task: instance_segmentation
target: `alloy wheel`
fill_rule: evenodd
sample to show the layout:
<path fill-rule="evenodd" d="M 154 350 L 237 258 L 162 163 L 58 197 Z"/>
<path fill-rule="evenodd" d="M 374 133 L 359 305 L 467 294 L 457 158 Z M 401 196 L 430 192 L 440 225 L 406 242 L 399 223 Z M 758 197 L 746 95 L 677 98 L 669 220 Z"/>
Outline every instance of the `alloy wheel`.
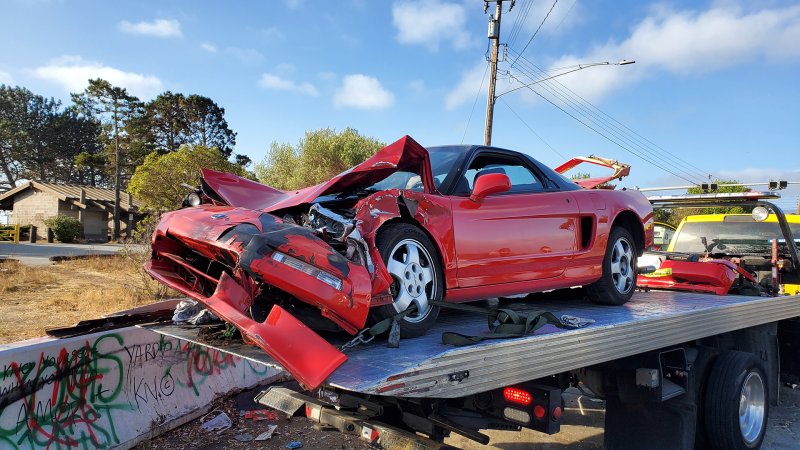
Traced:
<path fill-rule="evenodd" d="M 625 238 L 621 237 L 613 245 L 611 259 L 611 271 L 612 281 L 618 292 L 624 294 L 633 288 L 634 280 L 634 257 L 632 244 Z"/>
<path fill-rule="evenodd" d="M 423 245 L 414 239 L 406 239 L 397 243 L 392 250 L 387 265 L 387 269 L 394 279 L 392 286 L 393 305 L 397 312 L 406 311 L 413 303 L 416 307 L 417 311 L 404 316 L 404 320 L 411 322 L 419 322 L 425 319 L 431 311 L 429 303 L 437 289 L 436 273 L 433 266 L 433 258 Z"/>

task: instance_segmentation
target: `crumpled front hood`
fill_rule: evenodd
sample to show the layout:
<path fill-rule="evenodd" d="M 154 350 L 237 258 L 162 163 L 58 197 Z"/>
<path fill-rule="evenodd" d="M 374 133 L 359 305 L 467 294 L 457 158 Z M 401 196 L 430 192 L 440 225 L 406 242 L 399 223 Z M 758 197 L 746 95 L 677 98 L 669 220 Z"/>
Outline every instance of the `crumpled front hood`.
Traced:
<path fill-rule="evenodd" d="M 428 151 L 408 135 L 387 146 L 362 163 L 320 184 L 295 191 L 282 191 L 232 174 L 220 172 L 209 169 L 202 169 L 202 175 L 205 183 L 211 189 L 225 202 L 230 205 L 266 211 L 272 211 L 312 202 L 320 196 L 368 187 L 388 177 L 398 171 L 419 171 L 426 186 L 432 187 Z"/>

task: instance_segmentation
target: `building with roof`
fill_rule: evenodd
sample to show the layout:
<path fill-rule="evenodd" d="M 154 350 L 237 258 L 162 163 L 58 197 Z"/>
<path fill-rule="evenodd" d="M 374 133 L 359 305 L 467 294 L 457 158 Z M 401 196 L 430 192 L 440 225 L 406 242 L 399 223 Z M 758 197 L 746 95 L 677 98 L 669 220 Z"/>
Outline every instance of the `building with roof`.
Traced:
<path fill-rule="evenodd" d="M 52 216 L 63 215 L 73 217 L 79 220 L 83 226 L 83 238 L 89 241 L 107 242 L 109 238 L 109 230 L 113 216 L 115 194 L 113 189 L 35 181 L 30 181 L 0 195 L 0 210 L 11 210 L 9 224 L 32 225 L 43 231 L 47 228 L 44 221 Z M 120 206 L 121 235 L 132 229 L 139 215 L 139 209 L 129 193 L 122 192 Z"/>

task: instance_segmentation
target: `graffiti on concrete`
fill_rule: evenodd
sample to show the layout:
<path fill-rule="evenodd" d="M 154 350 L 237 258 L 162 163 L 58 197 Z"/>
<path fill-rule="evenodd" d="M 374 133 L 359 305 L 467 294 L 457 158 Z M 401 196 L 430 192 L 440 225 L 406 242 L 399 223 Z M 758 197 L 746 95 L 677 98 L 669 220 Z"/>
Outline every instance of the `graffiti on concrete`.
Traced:
<path fill-rule="evenodd" d="M 219 395 L 236 388 L 248 387 L 274 375 L 274 370 L 219 351 L 137 329 L 126 329 L 111 333 L 41 343 L 0 353 L 0 448 L 39 448 L 60 449 L 109 448 L 134 438 L 154 426 L 203 406 Z"/>

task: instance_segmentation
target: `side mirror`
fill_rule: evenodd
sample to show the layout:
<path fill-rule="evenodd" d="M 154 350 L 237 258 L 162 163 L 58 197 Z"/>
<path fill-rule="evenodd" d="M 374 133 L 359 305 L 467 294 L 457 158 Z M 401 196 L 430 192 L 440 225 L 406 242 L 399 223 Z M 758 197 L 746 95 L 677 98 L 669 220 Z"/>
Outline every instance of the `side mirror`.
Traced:
<path fill-rule="evenodd" d="M 479 202 L 485 197 L 491 195 L 509 191 L 511 187 L 510 179 L 506 174 L 498 173 L 492 173 L 479 176 L 475 182 L 470 198 L 472 201 Z"/>

